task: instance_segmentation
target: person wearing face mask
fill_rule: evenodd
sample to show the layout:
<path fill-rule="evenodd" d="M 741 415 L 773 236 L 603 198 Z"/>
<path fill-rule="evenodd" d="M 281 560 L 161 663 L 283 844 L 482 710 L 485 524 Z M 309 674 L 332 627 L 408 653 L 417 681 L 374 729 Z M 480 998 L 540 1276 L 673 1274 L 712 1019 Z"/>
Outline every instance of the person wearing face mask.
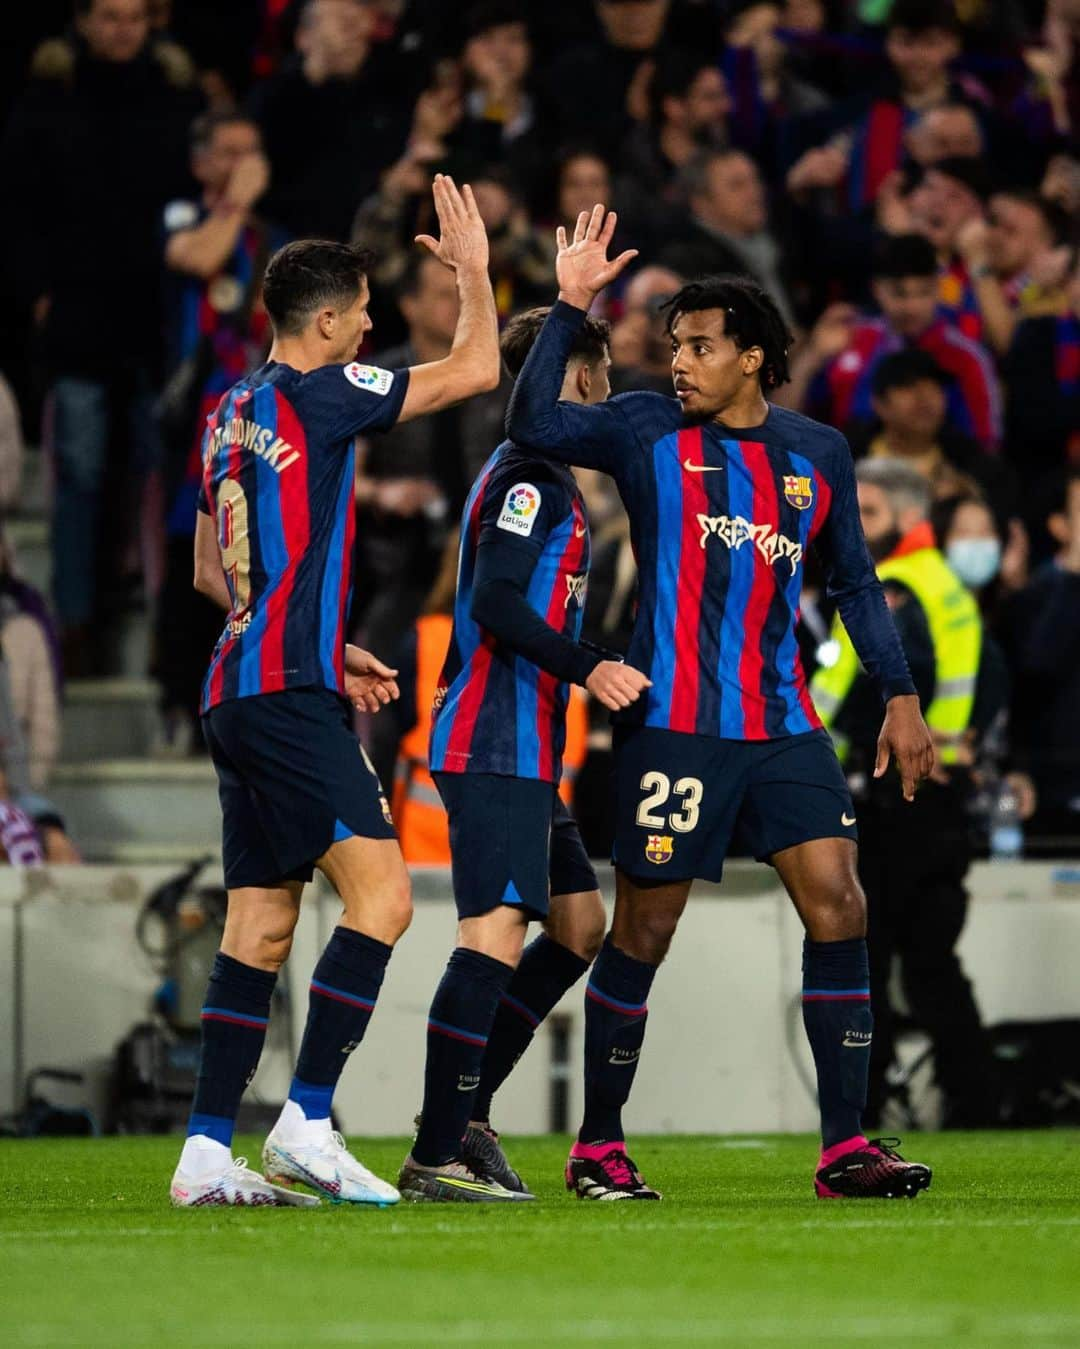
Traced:
<path fill-rule="evenodd" d="M 1025 530 L 1019 519 L 1000 524 L 996 506 L 978 491 L 968 489 L 938 500 L 931 511 L 931 525 L 951 568 L 974 594 L 986 623 L 996 628 L 1005 603 L 1027 584 L 1029 572 L 1029 541 Z"/>
<path fill-rule="evenodd" d="M 966 917 L 968 896 L 963 883 L 972 856 L 967 812 L 977 741 L 1007 705 L 1008 683 L 1003 660 L 985 631 L 976 601 L 936 545 L 930 521 L 931 485 L 913 466 L 897 460 L 867 459 L 856 466 L 860 514 L 868 548 L 885 591 L 926 719 L 938 745 L 939 768 L 908 807 L 899 810 L 885 783 L 872 777 L 880 704 L 839 619 L 819 654 L 822 663 L 811 683 L 811 695 L 843 761 L 857 809 L 860 834 L 859 876 L 868 898 L 870 981 L 875 1036 L 871 1047 L 868 1115 L 878 1124 L 888 1095 L 887 1073 L 895 1053 L 895 1018 L 887 994 L 894 959 L 898 957 L 905 996 L 912 1014 L 933 1042 L 936 1080 L 944 1095 L 944 1124 L 953 1127 L 985 1127 L 997 1118 L 993 1066 L 974 996 L 955 951 Z"/>

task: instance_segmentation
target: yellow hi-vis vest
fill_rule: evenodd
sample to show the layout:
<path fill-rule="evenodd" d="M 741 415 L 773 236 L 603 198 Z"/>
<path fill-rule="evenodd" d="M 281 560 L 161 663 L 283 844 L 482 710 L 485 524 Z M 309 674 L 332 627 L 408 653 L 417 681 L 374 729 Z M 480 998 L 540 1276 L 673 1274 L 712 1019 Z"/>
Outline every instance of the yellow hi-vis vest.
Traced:
<path fill-rule="evenodd" d="M 896 580 L 911 590 L 926 614 L 935 655 L 935 679 L 932 701 L 923 714 L 938 743 L 939 758 L 943 763 L 957 762 L 960 742 L 971 721 L 982 643 L 982 621 L 975 598 L 952 571 L 937 548 L 925 548 L 885 561 L 876 568 L 880 580 Z M 840 758 L 846 757 L 847 740 L 833 730 L 832 724 L 862 667 L 846 630 L 837 614 L 830 637 L 840 652 L 834 663 L 816 671 L 809 688 L 819 716 L 832 735 Z"/>

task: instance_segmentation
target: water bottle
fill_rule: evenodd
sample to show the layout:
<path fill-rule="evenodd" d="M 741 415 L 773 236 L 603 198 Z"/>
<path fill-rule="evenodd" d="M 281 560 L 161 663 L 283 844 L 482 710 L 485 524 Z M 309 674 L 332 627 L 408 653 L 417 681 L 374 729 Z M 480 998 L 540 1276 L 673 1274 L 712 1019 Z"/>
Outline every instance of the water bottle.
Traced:
<path fill-rule="evenodd" d="M 1023 832 L 1018 797 L 1012 785 L 1005 777 L 998 784 L 996 795 L 991 804 L 989 827 L 990 856 L 993 861 L 1014 861 L 1023 856 Z"/>

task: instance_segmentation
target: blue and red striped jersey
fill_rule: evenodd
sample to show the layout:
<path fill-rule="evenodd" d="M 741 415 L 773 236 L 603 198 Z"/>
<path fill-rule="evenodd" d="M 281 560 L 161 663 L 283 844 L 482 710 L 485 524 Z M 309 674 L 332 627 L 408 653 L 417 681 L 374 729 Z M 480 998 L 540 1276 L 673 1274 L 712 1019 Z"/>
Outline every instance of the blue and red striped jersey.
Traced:
<path fill-rule="evenodd" d="M 561 302 L 554 307 L 516 383 L 508 416 L 508 430 L 518 443 L 535 445 L 550 457 L 606 471 L 614 477 L 627 510 L 639 573 L 639 607 L 627 661 L 654 681 L 646 696 L 618 718 L 678 731 L 742 740 L 763 740 L 806 732 L 820 725 L 808 693 L 795 633 L 806 552 L 815 543 L 824 563 L 832 594 L 866 668 L 876 676 L 884 697 L 915 690 L 862 534 L 850 450 L 839 432 L 773 405 L 761 427 L 735 432 L 716 423 L 688 425 L 677 400 L 653 393 L 630 393 L 588 408 L 558 401 L 569 348 L 583 315 Z"/>
<path fill-rule="evenodd" d="M 354 529 L 354 437 L 361 432 L 387 431 L 398 417 L 408 384 L 408 370 L 388 371 L 358 364 L 325 366 L 305 373 L 271 361 L 232 387 L 209 418 L 203 444 L 203 475 L 198 508 L 214 519 L 232 606 L 210 663 L 203 690 L 202 711 L 228 700 L 306 686 L 323 686 L 343 693 L 346 622 L 351 602 Z"/>
<path fill-rule="evenodd" d="M 872 381 L 875 368 L 885 356 L 911 346 L 929 353 L 949 378 L 945 420 L 955 430 L 977 441 L 984 450 L 995 451 L 1002 435 L 1002 410 L 999 384 L 992 357 L 983 345 L 964 336 L 956 326 L 938 317 L 922 334 L 908 342 L 890 328 L 885 319 L 866 319 L 854 324 L 848 347 L 827 365 L 812 382 L 808 400 L 809 409 L 834 425 L 847 428 L 851 422 L 870 423 L 874 418 L 872 402 Z"/>
<path fill-rule="evenodd" d="M 552 630 L 575 642 L 580 636 L 590 561 L 590 541 L 585 504 L 572 474 L 560 464 L 545 462 L 504 442 L 488 460 L 470 491 L 462 516 L 458 579 L 452 635 L 433 710 L 429 757 L 431 771 L 487 773 L 559 782 L 563 758 L 569 685 L 500 642 L 471 616 L 478 549 L 488 540 L 530 551 L 534 560 L 525 600 Z"/>

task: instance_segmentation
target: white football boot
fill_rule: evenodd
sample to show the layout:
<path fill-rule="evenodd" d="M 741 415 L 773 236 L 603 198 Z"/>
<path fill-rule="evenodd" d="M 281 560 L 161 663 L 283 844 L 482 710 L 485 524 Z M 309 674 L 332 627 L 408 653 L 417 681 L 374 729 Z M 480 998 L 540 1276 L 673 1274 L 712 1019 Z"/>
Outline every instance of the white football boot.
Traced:
<path fill-rule="evenodd" d="M 387 1207 L 399 1203 L 400 1195 L 395 1187 L 377 1177 L 348 1152 L 342 1135 L 332 1130 L 328 1119 L 309 1121 L 295 1102 L 287 1101 L 277 1122 L 266 1140 L 262 1154 L 264 1170 L 268 1179 L 277 1184 L 303 1184 L 334 1202 Z"/>
<path fill-rule="evenodd" d="M 247 1158 L 233 1158 L 229 1149 L 211 1139 L 197 1136 L 187 1140 L 170 1186 L 170 1195 L 173 1206 L 275 1206 L 316 1207 L 320 1202 L 315 1196 L 293 1192 L 267 1182 L 264 1177 L 247 1167 Z"/>

